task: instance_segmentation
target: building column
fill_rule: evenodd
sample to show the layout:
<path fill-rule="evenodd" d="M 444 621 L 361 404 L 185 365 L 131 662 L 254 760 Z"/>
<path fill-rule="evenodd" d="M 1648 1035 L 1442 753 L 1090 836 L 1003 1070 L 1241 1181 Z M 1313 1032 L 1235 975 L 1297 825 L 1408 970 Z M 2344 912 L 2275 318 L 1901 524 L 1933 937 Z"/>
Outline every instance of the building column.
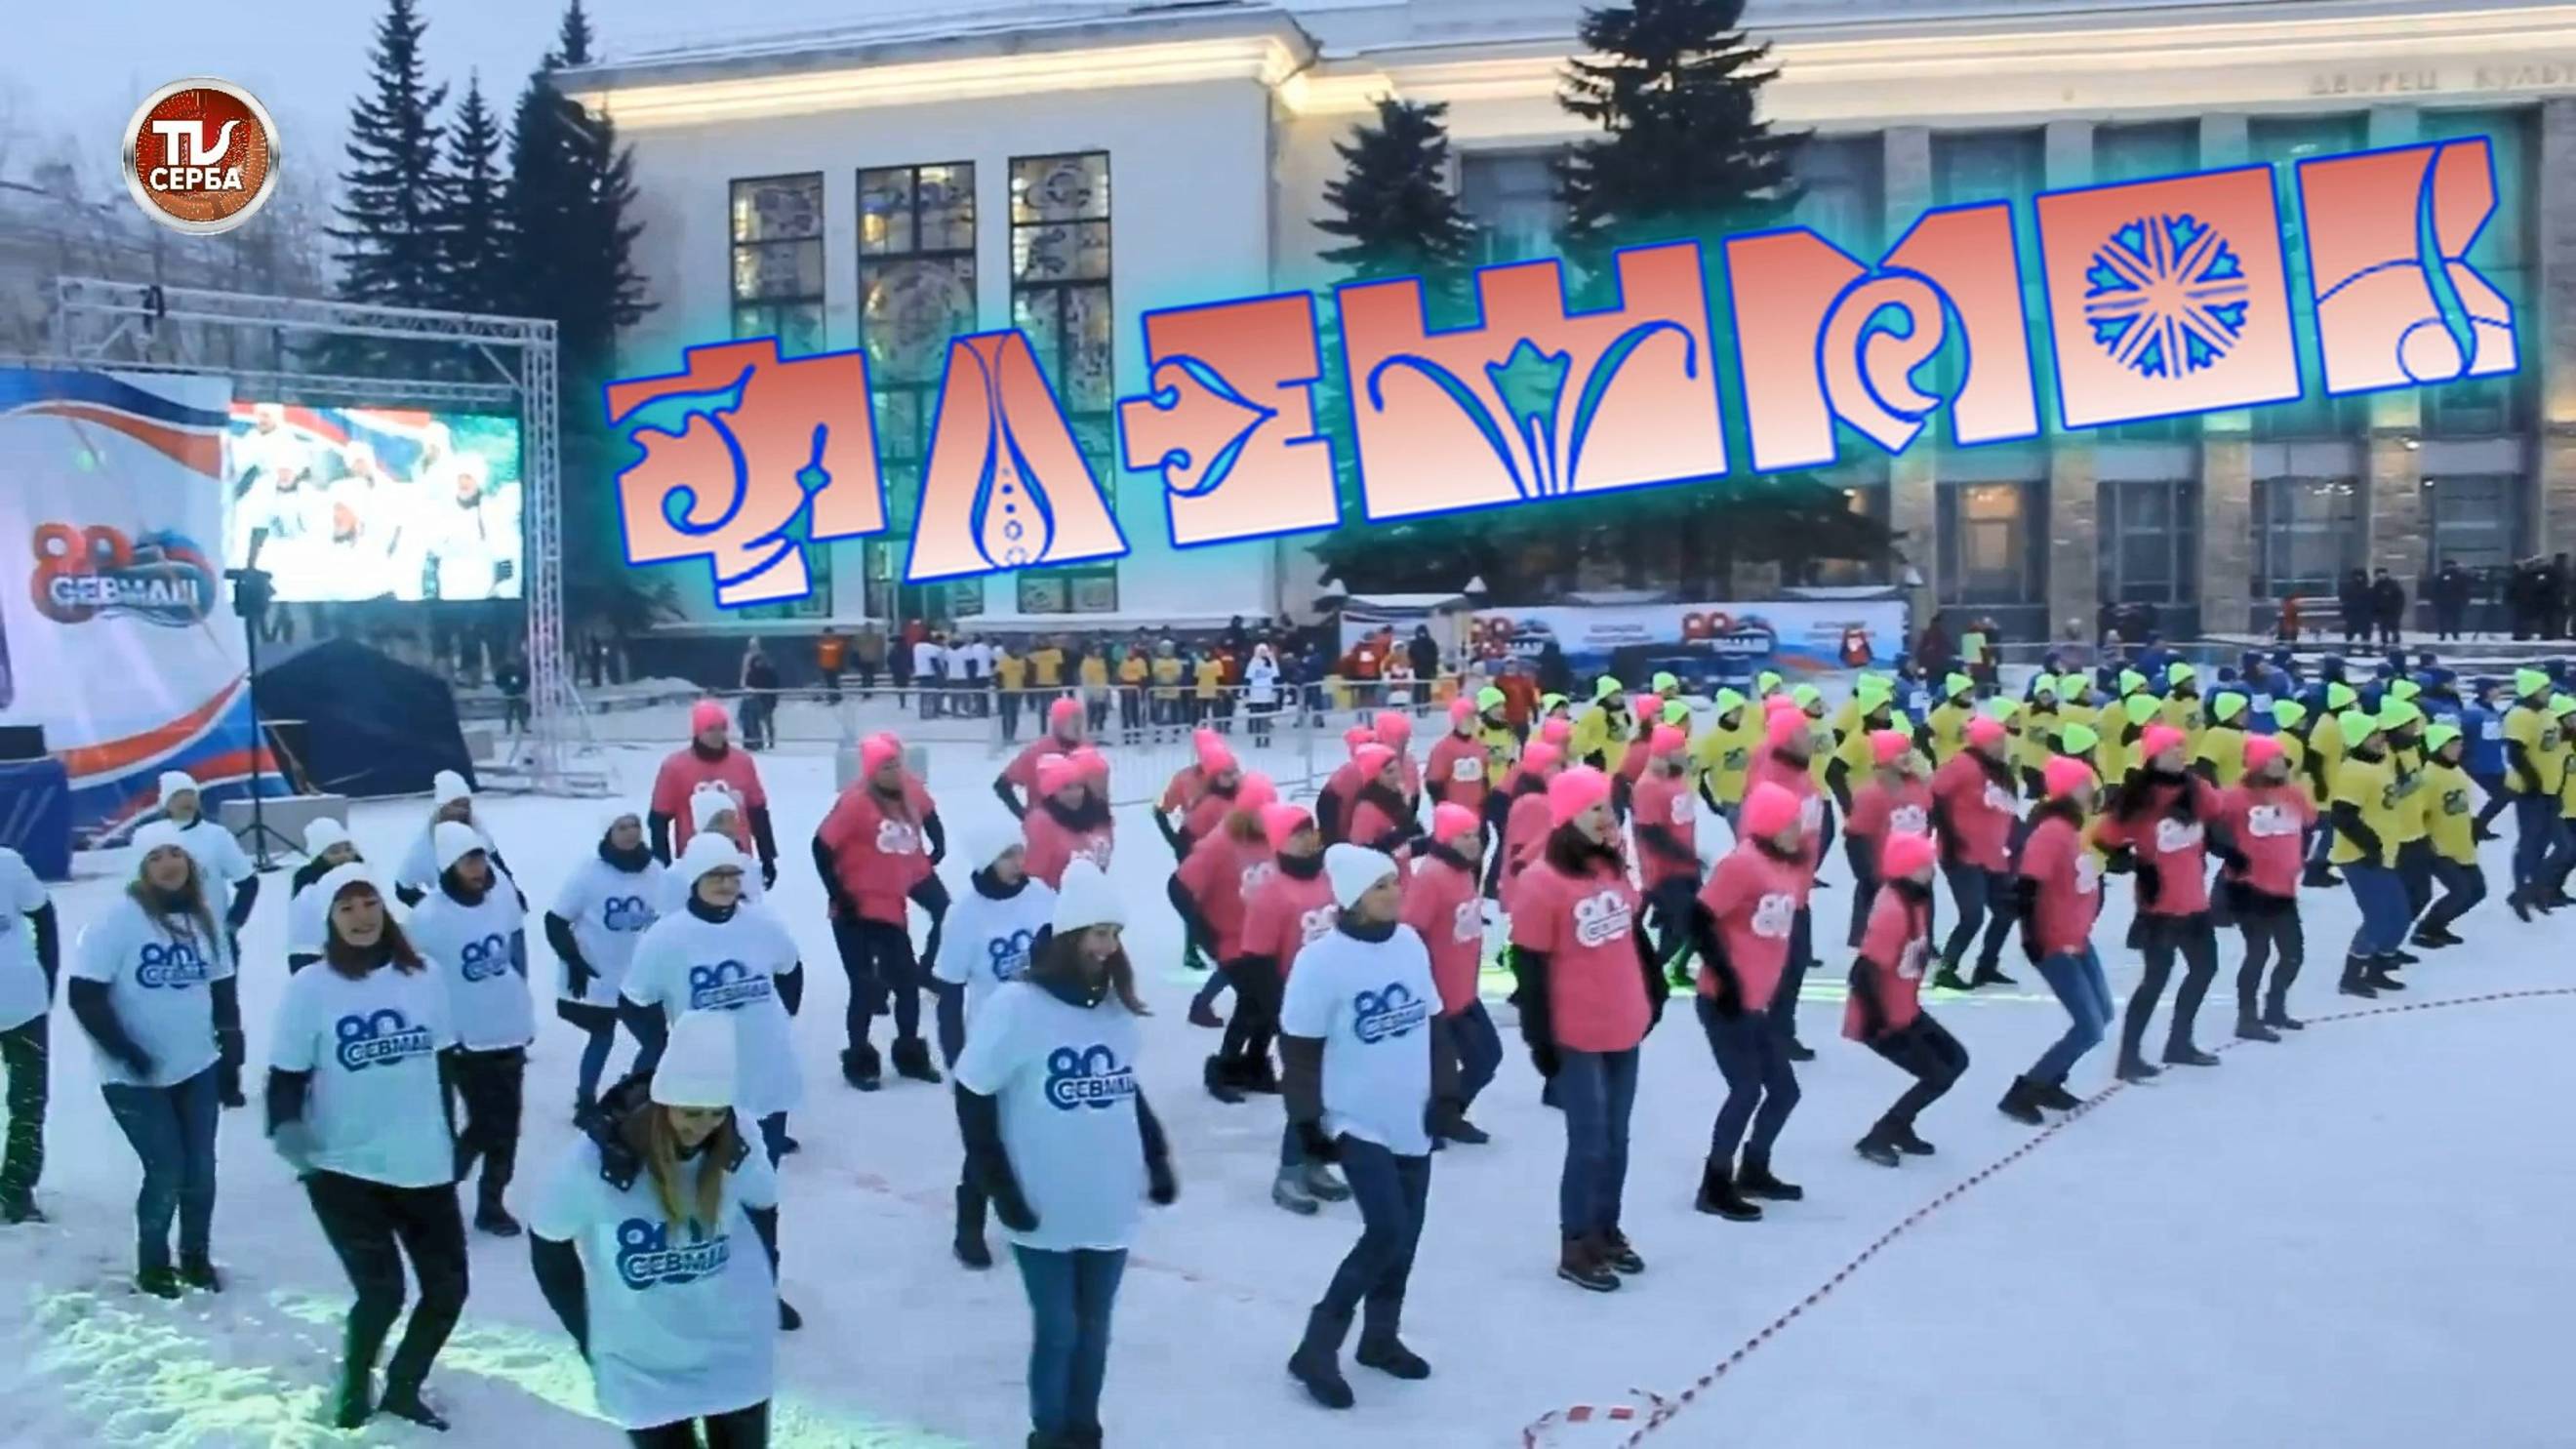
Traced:
<path fill-rule="evenodd" d="M 2518 343 L 2526 360 L 2537 356 L 2540 439 L 2536 488 L 2535 551 L 2541 554 L 2576 550 L 2576 96 L 2544 101 L 2539 111 L 2537 185 L 2538 274 L 2531 317 L 2520 320 Z"/>
<path fill-rule="evenodd" d="M 2043 435 L 2049 442 L 2048 546 L 2046 553 L 2049 640 L 2092 640 L 2100 587 L 2099 518 L 2095 443 L 2091 431 L 2060 432 L 2053 414 L 2042 416 Z M 2048 122 L 2044 131 L 2044 173 L 2046 186 L 2053 190 L 2085 186 L 2094 180 L 2093 123 L 2087 119 Z"/>
<path fill-rule="evenodd" d="M 2372 570 L 2386 569 L 2405 586 L 2410 600 L 2417 594 L 2419 579 L 2428 571 L 2425 558 L 2430 525 L 2419 451 L 2422 410 L 2420 392 L 2409 387 L 2375 393 L 2369 400 L 2369 433 L 2365 555 Z M 2375 107 L 2368 115 L 2368 145 L 2374 149 L 2406 145 L 2420 139 L 2420 111 L 2413 107 Z M 2309 384 L 2321 389 L 2322 377 Z"/>
<path fill-rule="evenodd" d="M 1935 443 L 1929 431 L 1910 448 L 1890 460 L 1887 486 L 1889 527 L 1900 539 L 1899 548 L 1924 582 L 1909 598 L 1917 631 L 1933 616 L 1939 596 Z M 1925 126 L 1894 127 L 1884 133 L 1882 171 L 1886 237 L 1902 236 L 1932 203 L 1931 133 Z"/>
<path fill-rule="evenodd" d="M 2197 575 L 2203 634 L 2235 633 L 2251 627 L 2255 542 L 2251 499 L 2252 477 L 2251 413 L 2241 409 L 2203 416 Z M 2250 154 L 2248 122 L 2243 114 L 2214 114 L 2201 118 L 2199 168 L 2206 169 L 2245 164 Z"/>

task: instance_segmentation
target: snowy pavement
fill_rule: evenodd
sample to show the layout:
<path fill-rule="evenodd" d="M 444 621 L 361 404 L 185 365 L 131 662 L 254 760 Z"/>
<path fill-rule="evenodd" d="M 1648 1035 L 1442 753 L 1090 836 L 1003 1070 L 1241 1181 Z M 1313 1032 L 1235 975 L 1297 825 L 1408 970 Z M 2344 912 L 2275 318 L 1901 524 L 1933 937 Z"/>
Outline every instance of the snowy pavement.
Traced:
<path fill-rule="evenodd" d="M 1349 1205 L 1297 1220 L 1267 1200 L 1280 1123 L 1275 1099 L 1223 1108 L 1196 1085 L 1215 1035 L 1186 1025 L 1178 927 L 1161 900 L 1170 858 L 1142 811 L 1122 811 L 1119 870 L 1154 1017 L 1141 1072 L 1172 1137 L 1182 1200 L 1147 1217 L 1120 1304 L 1104 1414 L 1111 1444 L 1159 1449 L 1509 1446 L 1549 1411 L 1681 1394 L 1795 1307 L 1799 1314 L 1642 1439 L 1645 1446 L 2030 1449 L 2063 1444 L 2538 1449 L 2575 1443 L 2549 1379 L 2576 1333 L 2576 1258 L 2565 1237 L 2576 1155 L 2560 1105 L 2576 1094 L 2576 994 L 2527 996 L 2341 1019 L 2332 976 L 2357 915 L 2340 891 L 2304 899 L 2312 960 L 2291 1001 L 2311 1031 L 2110 1095 L 2000 1171 L 1986 1172 L 2037 1135 L 1993 1110 L 2001 1091 L 2063 1024 L 2016 951 L 2017 991 L 1930 1003 L 1975 1058 L 1962 1087 L 1921 1121 L 1941 1153 L 1885 1171 L 1850 1150 L 1904 1079 L 1840 1036 L 1841 853 L 1817 902 L 1823 963 L 1809 986 L 1803 1035 L 1819 1049 L 1774 1165 L 1809 1194 L 1747 1226 L 1696 1215 L 1690 1202 L 1721 1086 L 1684 1000 L 1646 1046 L 1625 1224 L 1652 1269 L 1614 1295 L 1585 1295 L 1552 1277 L 1560 1132 L 1517 1045 L 1475 1115 L 1496 1143 L 1442 1154 L 1408 1309 L 1407 1338 L 1437 1369 L 1422 1385 L 1352 1369 L 1361 1407 L 1339 1416 L 1309 1406 L 1281 1369 L 1306 1309 L 1359 1229 Z M 398 1424 L 344 1436 L 318 1424 L 348 1290 L 295 1185 L 261 1140 L 255 1108 L 226 1118 L 215 1244 L 233 1289 L 169 1306 L 130 1292 L 133 1161 L 97 1095 L 86 1043 L 58 1012 L 45 1227 L 0 1230 L 0 1444 L 148 1449 L 434 1442 Z M 897 1082 L 872 1097 L 842 1087 L 835 1064 L 845 992 L 804 845 L 830 801 L 827 757 L 765 756 L 785 873 L 773 898 L 814 972 L 796 1035 L 809 1095 L 783 1175 L 784 1287 L 808 1326 L 782 1341 L 779 1445 L 804 1449 L 1021 1444 L 1026 1317 L 1015 1274 L 963 1271 L 947 1253 L 958 1146 L 945 1090 Z M 523 1243 L 476 1238 L 467 1317 L 431 1384 L 463 1444 L 613 1445 L 619 1437 L 589 1414 L 587 1378 L 535 1292 Z M 2493 902 L 2462 924 L 2470 945 L 2432 955 L 2384 1006 L 2576 987 L 2576 926 L 2517 922 Z M 489 797 L 484 815 L 539 910 L 594 837 L 597 802 Z M 577 1034 L 540 1010 L 517 1206 L 565 1147 Z M 285 873 L 269 876 L 245 942 L 244 1005 L 256 1075 L 281 982 Z M 952 834 L 998 810 L 984 750 L 934 745 L 930 781 Z M 390 862 L 420 828 L 424 802 L 362 804 L 350 823 L 370 858 Z M 91 856 L 55 900 L 73 931 L 120 888 L 123 854 Z M 2135 979 L 2125 886 L 2115 886 L 2098 936 L 2118 991 Z M 2222 979 L 2201 1017 L 2204 1046 L 2227 1039 L 2236 943 L 2222 934 Z M 1637 1423 L 1555 1427 L 1542 1442 L 1570 1449 L 1625 1443 Z M 634 749 L 612 757 L 619 777 L 640 792 L 657 755 Z M 1900 1223 L 1904 1229 L 1820 1300 L 1809 1298 Z M 2107 1045 L 2070 1084 L 2090 1094 L 2108 1080 Z"/>

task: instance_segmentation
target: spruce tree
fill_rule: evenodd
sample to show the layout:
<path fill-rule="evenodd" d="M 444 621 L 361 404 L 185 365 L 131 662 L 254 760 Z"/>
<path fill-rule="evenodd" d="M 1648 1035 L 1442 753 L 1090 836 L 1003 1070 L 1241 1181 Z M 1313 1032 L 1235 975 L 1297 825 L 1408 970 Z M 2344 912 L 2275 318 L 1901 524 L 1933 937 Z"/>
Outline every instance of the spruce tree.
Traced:
<path fill-rule="evenodd" d="M 448 135 L 448 157 L 437 222 L 442 251 L 443 292 L 439 305 L 458 311 L 481 313 L 506 312 L 516 300 L 510 269 L 514 254 L 510 239 L 507 188 L 498 164 L 502 138 L 497 122 L 484 100 L 478 77 L 472 77 Z"/>
<path fill-rule="evenodd" d="M 341 270 L 340 295 L 346 300 L 410 306 L 434 305 L 444 293 L 444 253 L 438 228 L 444 188 L 440 154 L 442 129 L 432 117 L 445 103 L 447 88 L 428 84 L 421 45 L 426 26 L 413 0 L 389 0 L 377 28 L 368 87 L 353 107 L 337 227 L 329 229 Z"/>

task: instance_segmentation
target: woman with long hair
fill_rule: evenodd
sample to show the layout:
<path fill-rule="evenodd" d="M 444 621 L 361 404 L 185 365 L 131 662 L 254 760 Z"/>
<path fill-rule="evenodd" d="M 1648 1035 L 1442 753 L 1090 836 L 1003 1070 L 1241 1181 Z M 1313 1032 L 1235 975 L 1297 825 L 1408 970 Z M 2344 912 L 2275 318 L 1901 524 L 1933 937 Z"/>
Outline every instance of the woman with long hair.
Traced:
<path fill-rule="evenodd" d="M 438 862 L 435 838 L 439 824 L 458 823 L 473 829 L 489 859 L 506 876 L 512 875 L 490 832 L 477 816 L 470 787 L 463 776 L 454 770 L 441 770 L 433 778 L 431 816 L 400 860 L 394 878 L 397 898 L 406 906 L 414 905 L 432 892 L 442 868 Z"/>
<path fill-rule="evenodd" d="M 739 1076 L 736 1038 L 720 1012 L 682 1016 L 648 1078 L 632 1076 L 607 1094 L 564 1160 L 533 1220 L 532 1263 L 540 1289 L 590 1369 L 599 1409 L 639 1449 L 766 1449 L 779 1309 L 777 1182 L 770 1160 L 742 1137 L 733 1109 Z"/>
<path fill-rule="evenodd" d="M 215 1139 L 220 1112 L 219 1063 L 229 1060 L 238 1072 L 242 1049 L 235 962 L 179 826 L 157 820 L 134 832 L 135 872 L 121 897 L 85 927 L 77 947 L 67 995 L 73 1015 L 93 1044 L 103 1096 L 143 1167 L 136 1204 L 139 1290 L 173 1300 L 187 1288 L 221 1292 L 222 1279 L 211 1259 L 211 1224 L 216 1193 Z M 178 1224 L 178 1259 L 173 1265 L 169 1236 L 174 1216 Z"/>
<path fill-rule="evenodd" d="M 1466 1112 L 1497 1073 L 1502 1057 L 1501 1041 L 1479 993 L 1484 931 L 1479 883 L 1482 822 L 1466 805 L 1445 803 L 1436 806 L 1422 856 L 1404 883 L 1401 917 L 1424 941 L 1440 1003 L 1431 1027 L 1434 1043 L 1458 1078 L 1454 1092 L 1434 1103 L 1433 1133 L 1445 1141 L 1471 1145 L 1488 1144 L 1490 1136 L 1467 1119 Z"/>
<path fill-rule="evenodd" d="M 1971 991 L 1987 985 L 2015 985 L 1999 968 L 2002 947 L 2011 933 L 2014 892 L 2011 887 L 2010 847 L 2017 818 L 2019 783 L 2010 764 L 2007 726 L 1991 716 L 1979 715 L 1964 725 L 1961 748 L 1936 770 L 1931 780 L 1932 822 L 1941 851 L 1941 866 L 1957 907 L 1957 917 L 1941 950 L 1935 984 L 1951 991 Z M 1982 926 L 1985 930 L 1972 977 L 1962 978 L 1958 972 Z"/>
<path fill-rule="evenodd" d="M 563 969 L 555 1009 L 559 1018 L 583 1031 L 587 1039 L 578 1066 L 574 1110 L 576 1120 L 591 1109 L 614 1045 L 618 1020 L 616 1004 L 638 940 L 658 918 L 657 904 L 663 897 L 665 867 L 651 855 L 641 812 L 625 804 L 611 806 L 592 854 L 575 863 L 544 918 L 543 930 Z"/>
<path fill-rule="evenodd" d="M 972 1173 L 1014 1249 L 1033 1319 L 1028 1384 L 1033 1446 L 1069 1449 L 1103 1442 L 1099 1412 L 1115 1302 L 1142 1198 L 1166 1206 L 1178 1196 L 1165 1136 L 1142 1091 L 1137 1067 L 1144 1008 L 1121 939 L 1125 911 L 1107 878 L 1086 862 L 1066 869 L 1046 937 L 1029 972 L 997 989 L 979 1013 L 955 1070 L 957 1111 Z"/>
<path fill-rule="evenodd" d="M 1166 884 L 1166 894 L 1195 950 L 1215 967 L 1189 1004 L 1188 1019 L 1192 1025 L 1214 1029 L 1227 1024 L 1214 1013 L 1215 1002 L 1233 983 L 1234 963 L 1240 956 L 1250 897 L 1271 871 L 1272 849 L 1261 822 L 1261 812 L 1276 801 L 1276 790 L 1265 775 L 1245 774 L 1227 801 L 1228 812 L 1203 834 Z M 1230 1035 L 1235 1052 L 1221 1051 L 1208 1057 L 1202 1072 L 1207 1091 L 1219 1101 L 1234 1105 L 1253 1084 L 1242 1077 L 1248 1058 L 1240 1057 L 1241 1035 Z"/>
<path fill-rule="evenodd" d="M 1912 737 L 1905 731 L 1889 728 L 1871 731 L 1865 739 L 1872 768 L 1869 776 L 1851 792 L 1844 837 L 1847 861 L 1853 873 L 1853 899 L 1847 944 L 1857 949 L 1865 935 L 1880 882 L 1881 857 L 1886 841 L 1897 835 L 1927 833 L 1934 800 Z"/>
<path fill-rule="evenodd" d="M 318 1223 L 349 1278 L 356 1299 L 347 1318 L 332 1422 L 344 1431 L 358 1429 L 378 1411 L 438 1430 L 449 1426 L 422 1398 L 422 1385 L 460 1315 L 468 1293 L 468 1255 L 456 1191 L 455 1138 L 444 1092 L 461 1050 L 446 987 L 405 937 L 362 865 L 338 866 L 313 885 L 328 906 L 319 969 L 297 973 L 288 983 L 276 1016 L 265 1097 L 270 1143 L 300 1178 Z M 376 1361 L 405 1301 L 404 1257 L 419 1283 L 419 1300 L 388 1367 L 381 1401 L 373 1393 Z"/>
<path fill-rule="evenodd" d="M 494 1236 L 517 1237 L 522 1228 L 505 1206 L 504 1193 L 514 1176 L 522 1120 L 526 1051 L 535 1035 L 535 1018 L 528 984 L 524 916 L 515 892 L 491 861 L 481 836 L 461 822 L 442 822 L 435 835 L 440 869 L 431 893 L 412 911 L 407 934 L 448 987 L 452 1021 L 462 1046 L 451 1077 L 465 1116 L 457 1149 L 457 1177 L 461 1180 L 481 1161 L 474 1226 Z"/>
<path fill-rule="evenodd" d="M 287 963 L 290 974 L 322 958 L 331 901 L 313 891 L 321 879 L 340 866 L 362 861 L 362 855 L 342 823 L 324 816 L 309 822 L 302 833 L 306 860 L 290 876 L 287 936 Z"/>
<path fill-rule="evenodd" d="M 2246 864 L 2223 872 L 2222 888 L 2245 947 L 2237 980 L 2238 1038 L 2277 1043 L 2280 1030 L 2298 1030 L 2303 1025 L 2286 1013 L 2286 997 L 2304 962 L 2304 936 L 2297 895 L 2306 852 L 2305 836 L 2316 814 L 2302 786 L 2291 778 L 2288 759 L 2277 737 L 2251 734 L 2242 741 L 2241 779 L 2221 794 L 2218 819 Z M 2272 965 L 2271 986 L 2263 988 L 2266 965 Z"/>
<path fill-rule="evenodd" d="M 1068 755 L 1049 757 L 1037 766 L 1038 801 L 1023 818 L 1029 874 L 1056 889 L 1069 862 L 1079 857 L 1106 871 L 1114 846 L 1114 821 L 1106 792 L 1106 759 L 1087 749 Z"/>
<path fill-rule="evenodd" d="M 1638 921 L 1642 900 L 1630 881 L 1611 812 L 1609 779 L 1599 770 L 1582 766 L 1548 780 L 1544 794 L 1550 827 L 1542 850 L 1509 887 L 1512 953 L 1522 1038 L 1563 1111 L 1567 1140 L 1559 1187 L 1560 1278 L 1591 1291 L 1610 1292 L 1646 1266 L 1621 1229 L 1630 1117 L 1637 1086 L 1639 1047 L 1660 1016 L 1667 997 L 1659 965 Z"/>

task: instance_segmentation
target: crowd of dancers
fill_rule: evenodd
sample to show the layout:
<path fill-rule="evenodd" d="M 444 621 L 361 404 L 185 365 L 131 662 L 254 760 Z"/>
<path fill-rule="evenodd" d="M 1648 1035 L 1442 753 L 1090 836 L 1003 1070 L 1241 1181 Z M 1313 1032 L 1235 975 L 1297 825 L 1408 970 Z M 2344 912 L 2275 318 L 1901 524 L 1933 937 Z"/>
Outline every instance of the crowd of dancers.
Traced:
<path fill-rule="evenodd" d="M 2003 1089 L 1999 1110 L 2031 1125 L 2081 1104 L 2072 1073 L 2117 1027 L 2116 1076 L 2216 1066 L 2197 1029 L 2231 930 L 2238 936 L 2234 1034 L 2280 1042 L 2306 955 L 2301 891 L 2345 887 L 2361 910 L 2335 989 L 2375 998 L 2486 897 L 2475 847 L 2507 809 L 2517 829 L 2508 906 L 2523 919 L 2567 905 L 2576 797 L 2563 670 L 2464 681 L 2430 660 L 2295 675 L 2284 653 L 2212 672 L 2173 658 L 2038 675 L 2004 698 L 1965 675 L 1862 674 L 1844 701 L 1770 675 L 1701 702 L 1597 679 L 1582 707 L 1554 695 L 1524 733 L 1493 688 L 1457 701 L 1426 749 L 1401 712 L 1360 725 L 1311 806 L 1293 802 L 1207 731 L 1153 812 L 1189 966 L 1210 970 L 1189 1019 L 1222 1030 L 1201 1081 L 1220 1103 L 1282 1102 L 1274 1203 L 1304 1217 L 1352 1201 L 1362 1231 L 1312 1308 L 1286 1366 L 1319 1405 L 1356 1402 L 1341 1359 L 1404 1380 L 1433 1372 L 1400 1333 L 1436 1152 L 1491 1142 L 1470 1114 L 1507 1059 L 1483 978 L 1506 975 L 1516 1033 L 1564 1133 L 1553 1266 L 1566 1283 L 1604 1293 L 1647 1269 L 1622 1215 L 1641 1044 L 1684 996 L 1724 1084 L 1695 1203 L 1740 1223 L 1805 1195 L 1774 1163 L 1800 1098 L 1797 1002 L 1811 968 L 1848 963 L 1840 1031 L 1908 1079 L 1853 1150 L 1885 1168 L 1934 1151 L 1917 1125 L 1971 1065 L 1923 993 L 2007 986 L 2013 947 L 2066 1009 L 2065 1033 Z M 533 927 L 554 955 L 554 1014 L 581 1035 L 573 1147 L 512 1212 L 527 1052 L 538 1033 L 528 902 L 462 778 L 441 776 L 417 842 L 381 872 L 334 822 L 316 822 L 289 890 L 285 988 L 263 1048 L 260 1111 L 354 1289 L 332 1417 L 351 1429 L 380 1414 L 445 1429 L 423 1386 L 468 1296 L 467 1232 L 530 1240 L 533 1277 L 591 1369 L 601 1410 L 640 1446 L 767 1444 L 775 1336 L 801 1323 L 777 1289 L 791 1117 L 807 1108 L 794 1044 L 806 983 L 796 931 L 767 899 L 781 868 L 766 794 L 722 707 L 702 702 L 644 806 L 613 805 Z M 1176 1201 L 1175 1149 L 1141 1088 L 1142 1016 L 1106 761 L 1081 702 L 1065 697 L 992 783 L 1012 823 L 983 807 L 960 835 L 965 887 L 942 883 L 951 833 L 894 735 L 872 737 L 810 844 L 848 994 L 839 1062 L 848 1088 L 951 1078 L 960 1146 L 953 1255 L 988 1270 L 997 1220 L 1031 1303 L 1030 1449 L 1096 1447 L 1114 1302 L 1142 1208 Z M 63 998 L 139 1167 L 137 1289 L 165 1299 L 224 1289 L 212 1242 L 219 1114 L 249 1104 L 238 939 L 261 883 L 185 774 L 168 774 L 122 895 L 78 931 Z M 40 1222 L 48 1041 L 64 928 L 24 862 L 0 850 L 0 1056 L 9 1072 L 0 1218 Z M 2129 877 L 2142 978 L 2116 1014 L 2096 928 L 2106 876 Z M 1818 870 L 1838 836 L 1852 876 L 1839 951 L 1817 949 Z"/>

